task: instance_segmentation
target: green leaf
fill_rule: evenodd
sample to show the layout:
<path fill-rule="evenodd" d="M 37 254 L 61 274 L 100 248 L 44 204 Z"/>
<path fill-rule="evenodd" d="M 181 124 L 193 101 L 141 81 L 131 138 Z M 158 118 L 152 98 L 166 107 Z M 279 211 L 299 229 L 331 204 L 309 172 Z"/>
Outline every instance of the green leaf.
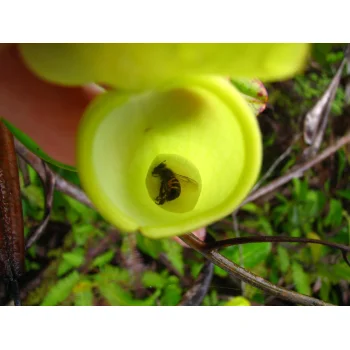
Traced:
<path fill-rule="evenodd" d="M 91 290 L 87 290 L 75 294 L 75 306 L 93 306 L 93 294 Z"/>
<path fill-rule="evenodd" d="M 64 278 L 58 281 L 58 283 L 52 287 L 44 299 L 41 305 L 44 306 L 52 306 L 57 305 L 66 299 L 70 294 L 75 285 L 77 284 L 80 278 L 79 272 L 75 271 L 74 270 L 71 274 Z"/>
<path fill-rule="evenodd" d="M 343 189 L 345 190 L 339 190 L 336 192 L 339 196 L 344 198 L 350 200 L 350 190 L 349 190 Z"/>
<path fill-rule="evenodd" d="M 242 245 L 242 251 L 243 261 L 244 267 L 251 268 L 255 267 L 255 266 L 264 261 L 265 261 L 271 250 L 271 243 L 253 243 L 249 244 Z M 226 248 L 222 251 L 223 255 L 230 259 L 237 264 L 240 264 L 240 254 L 238 246 L 233 246 Z"/>
<path fill-rule="evenodd" d="M 227 272 L 216 265 L 214 265 L 214 274 L 220 277 L 224 278 L 228 276 L 228 273 Z"/>
<path fill-rule="evenodd" d="M 155 303 L 161 292 L 158 290 L 145 300 L 134 300 L 131 295 L 131 293 L 123 289 L 122 287 L 115 283 L 108 283 L 101 281 L 98 284 L 98 288 L 102 296 L 107 300 L 110 305 L 115 306 L 150 306 L 155 305 Z"/>
<path fill-rule="evenodd" d="M 284 204 L 288 204 L 289 202 L 289 201 L 285 196 L 280 193 L 277 192 L 275 195 L 276 198 Z"/>
<path fill-rule="evenodd" d="M 297 201 L 302 202 L 303 202 L 306 200 L 308 189 L 308 182 L 295 178 L 293 178 L 292 183 L 293 181 L 294 189 L 294 197 Z"/>
<path fill-rule="evenodd" d="M 106 265 L 101 268 L 101 269 L 100 273 L 94 276 L 95 280 L 99 283 L 99 282 L 104 283 L 117 283 L 121 282 L 128 283 L 130 280 L 130 275 L 128 271 L 129 270 L 119 268 L 114 266 Z"/>
<path fill-rule="evenodd" d="M 191 272 L 191 276 L 194 278 L 196 278 L 198 275 L 204 264 L 200 262 L 193 261 L 192 260 L 190 264 Z"/>
<path fill-rule="evenodd" d="M 328 279 L 323 279 L 320 291 L 320 298 L 324 301 L 328 302 L 329 301 L 329 297 L 331 288 L 331 284 L 330 284 Z"/>
<path fill-rule="evenodd" d="M 167 278 L 163 276 L 158 273 L 151 271 L 145 271 L 142 277 L 142 281 L 143 285 L 147 288 L 157 288 L 162 289 L 165 285 L 167 282 Z"/>
<path fill-rule="evenodd" d="M 332 48 L 332 44 L 327 44 L 329 43 L 324 44 L 316 43 L 312 46 L 312 56 L 317 62 L 323 66 L 327 63 L 327 54 L 329 54 L 331 52 Z"/>
<path fill-rule="evenodd" d="M 307 295 L 311 295 L 310 281 L 309 276 L 303 269 L 303 268 L 300 264 L 293 260 L 292 265 L 292 271 L 293 281 L 295 285 L 296 289 L 299 293 Z"/>
<path fill-rule="evenodd" d="M 32 261 L 30 261 L 26 259 L 25 262 L 25 267 L 26 271 L 31 270 L 39 270 L 41 269 L 41 265 L 39 263 Z"/>
<path fill-rule="evenodd" d="M 28 185 L 28 186 L 21 189 L 26 198 L 30 203 L 32 205 L 40 209 L 44 209 L 45 204 L 44 194 L 43 189 L 39 187 L 40 186 L 33 184 Z"/>
<path fill-rule="evenodd" d="M 241 296 L 236 297 L 232 298 L 225 303 L 224 306 L 249 306 L 251 305 L 249 301 L 245 298 Z"/>
<path fill-rule="evenodd" d="M 221 303 L 219 302 L 216 290 L 212 290 L 211 292 L 206 295 L 201 305 L 206 306 L 215 306 L 222 305 L 225 303 Z"/>
<path fill-rule="evenodd" d="M 280 275 L 279 270 L 281 270 L 278 265 L 277 263 L 277 259 L 272 261 L 269 273 L 269 279 L 271 283 L 276 284 L 277 284 L 280 278 Z M 259 267 L 261 266 L 265 269 L 262 270 L 262 273 L 256 271 L 252 271 L 257 274 L 261 277 L 265 278 L 266 274 L 267 274 L 267 270 L 265 266 L 261 265 L 259 265 Z"/>
<path fill-rule="evenodd" d="M 135 301 L 134 306 L 153 306 L 157 305 L 156 303 L 158 299 L 161 294 L 161 292 L 160 290 L 156 290 L 151 296 L 144 300 L 139 300 Z"/>
<path fill-rule="evenodd" d="M 82 223 L 80 222 L 87 223 L 94 222 L 101 217 L 95 210 L 88 207 L 76 200 L 66 195 L 61 193 L 57 193 L 60 201 L 60 206 L 65 208 L 66 219 L 67 219 L 73 224 L 77 222 Z M 57 208 L 57 206 L 54 207 Z"/>
<path fill-rule="evenodd" d="M 261 214 L 261 208 L 255 204 L 253 203 L 248 203 L 241 207 L 243 208 L 239 209 L 242 210 L 246 211 L 250 213 L 256 214 L 258 214 L 256 215 Z"/>
<path fill-rule="evenodd" d="M 289 215 L 289 221 L 290 225 L 294 228 L 296 228 L 300 227 L 301 223 L 301 219 L 299 210 L 299 206 L 296 204 L 295 204 L 291 206 L 291 209 Z"/>
<path fill-rule="evenodd" d="M 268 256 L 271 251 L 272 244 L 270 243 L 254 243 L 250 244 L 242 245 L 244 266 L 248 268 L 252 268 L 259 264 L 260 263 L 266 260 Z M 238 263 L 240 259 L 239 249 L 237 249 L 233 258 L 234 261 Z"/>
<path fill-rule="evenodd" d="M 95 229 L 91 224 L 84 224 L 80 223 L 73 226 L 73 236 L 76 244 L 82 246 L 80 245 L 84 245 L 89 237 L 93 236 Z"/>
<path fill-rule="evenodd" d="M 72 267 L 79 267 L 83 262 L 85 258 L 85 253 L 84 249 L 78 248 L 77 248 L 70 252 L 68 252 L 63 254 L 63 260 L 70 264 L 71 264 Z"/>
<path fill-rule="evenodd" d="M 115 255 L 115 253 L 114 249 L 112 249 L 98 256 L 93 260 L 92 265 L 93 267 L 97 267 L 101 268 L 103 266 L 107 264 L 112 260 Z"/>
<path fill-rule="evenodd" d="M 177 277 L 173 276 L 169 276 L 168 282 L 163 292 L 163 294 L 161 298 L 161 304 L 164 306 L 174 306 L 178 304 L 180 302 L 182 294 L 182 291 L 179 285 L 179 281 Z"/>
<path fill-rule="evenodd" d="M 85 256 L 85 251 L 81 248 L 77 248 L 73 250 L 74 251 L 64 253 L 62 256 L 63 259 L 58 267 L 57 274 L 58 276 L 62 276 L 73 268 L 77 268 L 78 267 L 84 262 Z"/>
<path fill-rule="evenodd" d="M 211 302 L 213 306 L 214 304 L 214 306 L 218 305 L 219 300 L 218 299 L 218 294 L 216 290 L 215 289 L 211 291 L 210 296 Z"/>
<path fill-rule="evenodd" d="M 337 291 L 333 289 L 332 289 L 330 293 L 330 299 L 333 304 L 338 305 L 339 305 L 340 301 L 339 299 L 339 295 Z"/>
<path fill-rule="evenodd" d="M 334 265 L 325 264 L 321 264 L 317 265 L 317 272 L 318 276 L 322 277 L 327 280 L 331 283 L 334 284 L 338 284 L 340 280 L 350 281 L 350 267 L 344 262 L 342 262 Z"/>
<path fill-rule="evenodd" d="M 286 219 L 284 218 L 288 215 L 290 208 L 290 207 L 289 203 L 285 204 L 282 204 L 275 207 L 272 212 L 272 218 L 275 225 L 278 225 Z"/>
<path fill-rule="evenodd" d="M 286 161 L 280 172 L 280 173 L 284 173 L 290 169 L 291 167 L 295 165 L 296 161 L 295 156 L 293 155 L 289 155 L 290 159 Z"/>
<path fill-rule="evenodd" d="M 279 266 L 282 273 L 286 273 L 288 270 L 290 265 L 290 261 L 288 252 L 285 248 L 280 245 L 278 245 L 277 249 L 279 261 Z"/>
<path fill-rule="evenodd" d="M 152 257 L 153 259 L 157 259 L 159 255 L 163 250 L 162 244 L 161 240 L 156 240 L 148 238 L 140 234 L 137 234 L 136 239 L 137 237 L 137 245 L 140 250 L 144 253 Z"/>
<path fill-rule="evenodd" d="M 75 306 L 92 306 L 93 304 L 93 298 L 94 298 L 92 290 L 93 285 L 92 284 L 89 280 L 84 280 L 82 281 L 81 281 L 75 286 L 73 290 L 75 298 L 74 302 Z"/>
<path fill-rule="evenodd" d="M 270 222 L 266 217 L 262 216 L 260 216 L 258 220 L 259 225 L 265 234 L 271 236 L 269 235 L 273 235 L 273 229 Z"/>
<path fill-rule="evenodd" d="M 184 273 L 184 263 L 182 254 L 183 250 L 183 247 L 172 239 L 163 239 L 162 242 L 162 246 L 167 257 L 171 263 L 179 272 L 182 276 Z"/>
<path fill-rule="evenodd" d="M 291 236 L 294 237 L 299 237 L 301 236 L 301 232 L 299 228 L 294 228 L 290 233 Z"/>
<path fill-rule="evenodd" d="M 325 196 L 322 192 L 309 190 L 307 193 L 306 197 L 306 201 L 304 205 L 302 206 L 302 210 L 301 212 L 303 217 L 307 219 L 314 218 L 321 212 L 326 201 L 326 197 Z"/>
<path fill-rule="evenodd" d="M 349 223 L 345 226 L 339 229 L 339 230 L 332 240 L 333 241 L 336 243 L 350 245 L 350 222 L 347 222 Z"/>
<path fill-rule="evenodd" d="M 339 263 L 333 266 L 332 269 L 334 276 L 340 280 L 343 279 L 343 280 L 348 281 L 350 280 L 350 267 L 344 262 L 340 263 Z"/>
<path fill-rule="evenodd" d="M 73 266 L 68 262 L 63 260 L 59 265 L 57 271 L 57 276 L 60 277 L 64 275 L 68 272 L 73 269 Z"/>
<path fill-rule="evenodd" d="M 341 226 L 340 225 L 342 221 L 342 212 L 343 210 L 341 201 L 332 198 L 330 202 L 330 208 L 327 216 L 324 221 L 325 225 L 335 227 Z"/>
<path fill-rule="evenodd" d="M 67 202 L 68 202 L 70 207 L 77 213 L 83 216 L 84 217 L 86 213 L 93 212 L 93 210 L 85 205 L 81 203 L 75 199 L 65 195 L 64 197 Z"/>
<path fill-rule="evenodd" d="M 132 305 L 134 300 L 133 299 L 130 293 L 123 289 L 122 287 L 115 283 L 107 283 L 103 281 L 99 281 L 98 286 L 99 291 L 102 296 L 107 300 L 110 305 L 115 306 L 125 306 Z"/>
<path fill-rule="evenodd" d="M 251 285 L 247 284 L 246 283 L 245 290 L 245 298 L 247 298 L 249 300 L 261 302 L 261 301 L 256 300 L 262 298 L 257 295 L 261 295 L 262 291 L 257 288 Z"/>
<path fill-rule="evenodd" d="M 344 150 L 340 149 L 337 153 L 338 158 L 339 162 L 337 178 L 337 182 L 339 182 L 343 174 L 347 161 L 346 156 Z"/>

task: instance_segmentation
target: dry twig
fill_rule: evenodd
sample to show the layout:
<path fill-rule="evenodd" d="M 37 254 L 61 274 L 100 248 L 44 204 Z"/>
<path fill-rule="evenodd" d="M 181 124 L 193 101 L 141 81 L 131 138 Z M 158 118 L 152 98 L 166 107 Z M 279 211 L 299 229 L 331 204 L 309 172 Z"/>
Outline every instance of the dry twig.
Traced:
<path fill-rule="evenodd" d="M 306 114 L 304 124 L 304 141 L 311 146 L 304 151 L 304 159 L 308 159 L 310 156 L 314 156 L 320 148 L 326 128 L 331 107 L 333 101 L 335 97 L 337 89 L 338 88 L 343 70 L 346 63 L 349 58 L 350 50 L 349 45 L 345 53 L 345 56 L 340 65 L 336 73 L 328 87 L 324 93 L 311 110 Z"/>
<path fill-rule="evenodd" d="M 321 162 L 327 158 L 348 143 L 350 143 L 350 133 L 348 133 L 332 145 L 328 147 L 322 152 L 313 158 L 290 171 L 284 175 L 272 181 L 268 184 L 253 192 L 245 199 L 237 210 L 246 204 L 250 202 L 254 201 L 263 196 L 273 191 L 292 180 L 292 179 L 301 177 L 304 173 L 315 165 Z"/>
<path fill-rule="evenodd" d="M 201 304 L 205 296 L 208 292 L 212 278 L 213 274 L 213 269 L 214 265 L 208 260 L 207 260 L 201 270 L 193 285 L 184 295 L 178 306 L 197 306 Z"/>
<path fill-rule="evenodd" d="M 91 208 L 94 208 L 93 204 L 88 198 L 84 192 L 77 186 L 71 183 L 52 171 L 49 167 L 45 170 L 43 161 L 37 156 L 29 150 L 21 143 L 17 140 L 15 140 L 15 145 L 16 151 L 20 157 L 24 159 L 38 174 L 44 183 L 45 182 L 47 173 L 48 171 L 55 179 L 55 189 L 75 199 L 85 205 Z"/>

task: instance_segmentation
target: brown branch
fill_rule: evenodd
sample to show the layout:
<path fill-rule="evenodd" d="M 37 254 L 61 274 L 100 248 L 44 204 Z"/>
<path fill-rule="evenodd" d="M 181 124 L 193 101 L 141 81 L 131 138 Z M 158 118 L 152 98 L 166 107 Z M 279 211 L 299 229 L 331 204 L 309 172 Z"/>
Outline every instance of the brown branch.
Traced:
<path fill-rule="evenodd" d="M 75 199 L 85 205 L 91 208 L 94 208 L 93 204 L 82 190 L 77 186 L 71 183 L 63 178 L 59 175 L 54 172 L 47 166 L 49 174 L 55 178 L 55 189 Z M 46 172 L 43 161 L 37 156 L 25 147 L 22 143 L 15 139 L 15 145 L 16 151 L 20 157 L 26 161 L 38 174 L 42 181 L 45 183 L 46 179 Z"/>
<path fill-rule="evenodd" d="M 255 200 L 273 191 L 292 180 L 293 178 L 297 178 L 301 177 L 304 173 L 315 165 L 321 162 L 327 158 L 338 150 L 345 145 L 350 142 L 350 132 L 344 136 L 340 138 L 337 142 L 332 145 L 328 147 L 322 152 L 310 160 L 300 165 L 296 168 L 292 170 L 284 175 L 280 177 L 250 194 L 242 203 L 237 210 L 246 204 Z"/>
<path fill-rule="evenodd" d="M 233 276 L 270 294 L 274 295 L 279 298 L 284 299 L 293 303 L 308 306 L 326 306 L 331 305 L 320 300 L 291 291 L 277 286 L 258 276 L 234 263 L 229 260 L 214 250 L 208 251 L 204 250 L 202 246 L 206 244 L 191 233 L 180 237 L 184 242 L 204 256 L 209 260 Z"/>

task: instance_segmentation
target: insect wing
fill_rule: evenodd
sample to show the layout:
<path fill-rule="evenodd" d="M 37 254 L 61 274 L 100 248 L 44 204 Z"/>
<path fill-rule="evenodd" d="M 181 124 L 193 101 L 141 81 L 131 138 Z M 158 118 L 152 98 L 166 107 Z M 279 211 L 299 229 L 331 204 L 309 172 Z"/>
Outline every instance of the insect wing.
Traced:
<path fill-rule="evenodd" d="M 176 176 L 178 179 L 179 180 L 185 182 L 189 182 L 193 184 L 197 184 L 198 183 L 194 180 L 186 176 L 178 174 L 176 174 Z"/>

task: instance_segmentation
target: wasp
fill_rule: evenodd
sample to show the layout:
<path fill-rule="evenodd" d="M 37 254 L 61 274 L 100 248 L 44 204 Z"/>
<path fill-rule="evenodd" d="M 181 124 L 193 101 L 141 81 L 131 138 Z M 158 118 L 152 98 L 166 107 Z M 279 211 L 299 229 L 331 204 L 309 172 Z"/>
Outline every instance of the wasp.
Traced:
<path fill-rule="evenodd" d="M 165 202 L 174 200 L 180 196 L 181 192 L 181 185 L 179 179 L 183 180 L 183 181 L 195 183 L 195 181 L 185 176 L 178 174 L 174 173 L 171 169 L 166 166 L 165 161 L 164 161 L 158 165 L 153 169 L 152 174 L 155 177 L 160 177 L 161 181 L 160 189 L 159 194 L 156 198 L 156 204 L 163 205 Z"/>

